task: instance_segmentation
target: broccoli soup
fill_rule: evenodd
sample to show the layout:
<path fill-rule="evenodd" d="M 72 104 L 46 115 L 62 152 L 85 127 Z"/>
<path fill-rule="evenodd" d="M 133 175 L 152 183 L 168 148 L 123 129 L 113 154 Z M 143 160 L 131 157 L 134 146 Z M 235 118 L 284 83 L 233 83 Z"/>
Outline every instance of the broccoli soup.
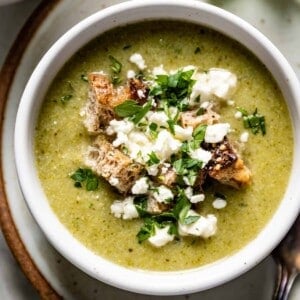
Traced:
<path fill-rule="evenodd" d="M 257 236 L 276 210 L 284 193 L 291 169 L 293 141 L 291 122 L 286 105 L 281 93 L 268 70 L 244 47 L 227 37 L 209 29 L 186 23 L 164 21 L 160 22 L 147 22 L 115 29 L 100 36 L 75 54 L 66 64 L 56 77 L 47 94 L 41 110 L 36 128 L 35 147 L 36 163 L 42 186 L 57 217 L 80 242 L 99 255 L 123 266 L 142 269 L 167 271 L 192 268 L 213 262 L 236 252 Z"/>

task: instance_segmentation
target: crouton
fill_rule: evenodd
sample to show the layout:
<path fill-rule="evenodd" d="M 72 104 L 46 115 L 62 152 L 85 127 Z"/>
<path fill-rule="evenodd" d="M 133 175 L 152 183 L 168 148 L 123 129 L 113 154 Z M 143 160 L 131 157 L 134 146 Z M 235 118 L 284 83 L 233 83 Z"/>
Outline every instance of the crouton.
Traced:
<path fill-rule="evenodd" d="M 208 166 L 208 175 L 212 178 L 218 181 L 222 184 L 229 185 L 233 187 L 238 188 L 249 184 L 251 179 L 251 173 L 249 169 L 245 165 L 243 161 L 239 156 L 236 150 L 232 146 L 226 138 L 222 143 L 214 144 L 209 145 L 208 147 L 212 148 L 211 151 L 213 155 L 211 160 Z"/>
<path fill-rule="evenodd" d="M 108 75 L 101 73 L 92 73 L 88 75 L 89 88 L 88 101 L 85 108 L 85 118 L 84 123 L 89 133 L 94 134 L 98 133 L 109 124 L 110 121 L 116 117 L 114 111 L 114 107 L 122 103 L 127 99 L 130 99 L 131 95 L 130 90 L 128 86 L 122 87 L 114 88 Z"/>
<path fill-rule="evenodd" d="M 102 177 L 107 180 L 110 184 L 117 188 L 120 193 L 126 194 L 130 192 L 131 188 L 137 179 L 141 177 L 143 170 L 143 166 L 137 163 L 134 163 L 129 157 L 119 150 L 113 147 L 111 143 L 105 140 L 103 136 L 99 135 L 95 140 L 92 146 L 90 146 L 86 155 L 85 161 L 86 165 L 92 169 L 96 174 Z"/>
<path fill-rule="evenodd" d="M 181 121 L 182 127 L 186 128 L 190 126 L 194 128 L 201 124 L 206 125 L 211 125 L 219 122 L 220 117 L 216 112 L 212 110 L 212 105 L 207 108 L 205 113 L 201 115 L 197 115 L 198 110 L 187 111 L 182 113 L 181 116 Z"/>
<path fill-rule="evenodd" d="M 101 73 L 92 73 L 88 75 L 89 88 L 88 101 L 85 108 L 85 117 L 84 124 L 90 134 L 98 134 L 107 126 L 111 120 L 116 118 L 114 108 L 128 99 L 137 100 L 138 104 L 143 104 L 147 100 L 149 89 L 143 81 L 135 78 L 128 81 L 127 85 L 114 88 L 108 75 Z"/>
<path fill-rule="evenodd" d="M 159 214 L 170 209 L 170 205 L 169 205 L 165 203 L 159 203 L 153 196 L 149 196 L 148 198 L 147 205 L 147 211 L 151 214 Z"/>

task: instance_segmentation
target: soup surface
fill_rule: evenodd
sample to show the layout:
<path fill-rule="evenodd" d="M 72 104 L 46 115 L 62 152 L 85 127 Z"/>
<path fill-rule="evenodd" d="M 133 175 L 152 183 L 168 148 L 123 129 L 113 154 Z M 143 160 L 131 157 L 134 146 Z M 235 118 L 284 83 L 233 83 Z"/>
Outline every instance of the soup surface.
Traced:
<path fill-rule="evenodd" d="M 254 238 L 273 215 L 284 193 L 291 167 L 293 139 L 290 118 L 285 102 L 275 82 L 264 66 L 246 49 L 234 41 L 214 31 L 191 24 L 164 21 L 166 22 L 149 22 L 116 29 L 101 36 L 76 53 L 57 75 L 46 96 L 36 128 L 35 150 L 37 167 L 42 185 L 52 207 L 59 219 L 77 239 L 96 253 L 114 262 L 128 267 L 153 270 L 176 270 L 192 268 L 213 262 L 231 254 L 244 246 Z M 249 138 L 243 149 L 242 157 L 252 173 L 252 182 L 250 186 L 239 190 L 223 186 L 218 186 L 218 191 L 227 197 L 227 206 L 219 211 L 212 206 L 213 197 L 208 195 L 201 205 L 201 214 L 214 214 L 218 220 L 217 234 L 207 239 L 188 237 L 172 242 L 161 248 L 156 248 L 146 243 L 138 244 L 136 236 L 142 223 L 140 219 L 130 220 L 117 219 L 110 213 L 110 205 L 121 196 L 102 179 L 97 190 L 89 191 L 75 187 L 70 175 L 77 169 L 84 166 L 83 156 L 92 141 L 83 124 L 83 119 L 80 113 L 87 100 L 88 88 L 85 76 L 91 72 L 100 71 L 110 73 L 111 64 L 109 54 L 118 59 L 123 66 L 120 78 L 126 78 L 126 70 L 138 70 L 128 59 L 134 53 L 140 53 L 144 59 L 149 70 L 162 64 L 165 70 L 172 70 L 192 64 L 202 70 L 213 68 L 224 68 L 235 74 L 238 80 L 237 89 L 232 98 L 234 104 L 222 106 L 220 113 L 222 122 L 229 122 L 233 131 L 230 138 L 238 140 L 241 134 L 246 131 L 242 120 L 235 118 L 236 108 L 242 107 L 252 112 L 257 108 L 266 119 L 266 134 L 253 134 L 249 130 Z"/>

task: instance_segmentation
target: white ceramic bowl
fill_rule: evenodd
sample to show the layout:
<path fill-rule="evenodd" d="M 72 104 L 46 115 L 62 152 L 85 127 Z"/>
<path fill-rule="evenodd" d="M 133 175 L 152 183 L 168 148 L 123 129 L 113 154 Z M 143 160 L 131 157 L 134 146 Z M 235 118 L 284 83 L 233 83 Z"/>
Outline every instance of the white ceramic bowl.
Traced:
<path fill-rule="evenodd" d="M 22 190 L 29 208 L 37 222 L 49 240 L 59 252 L 75 265 L 93 277 L 116 287 L 145 294 L 164 295 L 186 294 L 214 287 L 234 278 L 251 268 L 267 256 L 289 229 L 298 214 L 300 206 L 300 191 L 298 182 L 300 177 L 300 140 L 299 136 L 300 112 L 298 100 L 300 100 L 300 88 L 295 74 L 285 59 L 269 40 L 249 24 L 237 17 L 219 8 L 203 3 L 195 1 L 161 0 L 147 0 L 145 1 L 131 1 L 114 6 L 99 12 L 82 21 L 70 30 L 53 45 L 43 58 L 34 71 L 27 85 L 22 97 L 17 117 L 15 133 L 15 150 L 17 169 Z M 273 75 L 283 93 L 288 105 L 292 120 L 295 140 L 293 168 L 286 192 L 279 207 L 273 217 L 257 237 L 245 247 L 233 255 L 209 265 L 189 270 L 174 272 L 154 272 L 129 269 L 115 264 L 96 255 L 76 240 L 71 234 L 60 222 L 50 207 L 37 175 L 33 148 L 35 123 L 46 92 L 51 82 L 66 61 L 80 48 L 94 38 L 104 32 L 117 26 L 149 19 L 167 19 L 187 21 L 210 27 L 235 39 L 252 51 L 267 67 Z"/>

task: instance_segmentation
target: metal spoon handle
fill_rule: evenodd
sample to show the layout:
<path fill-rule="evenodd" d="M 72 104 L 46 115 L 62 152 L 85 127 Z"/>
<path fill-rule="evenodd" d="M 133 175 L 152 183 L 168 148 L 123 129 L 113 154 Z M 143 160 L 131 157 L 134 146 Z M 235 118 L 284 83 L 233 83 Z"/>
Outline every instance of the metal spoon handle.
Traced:
<path fill-rule="evenodd" d="M 278 263 L 277 280 L 277 284 L 275 292 L 273 298 L 273 300 L 288 300 L 288 297 L 294 281 L 297 275 L 297 274 L 296 270 L 291 270 L 293 271 L 288 270 L 288 268 L 280 263 Z"/>

